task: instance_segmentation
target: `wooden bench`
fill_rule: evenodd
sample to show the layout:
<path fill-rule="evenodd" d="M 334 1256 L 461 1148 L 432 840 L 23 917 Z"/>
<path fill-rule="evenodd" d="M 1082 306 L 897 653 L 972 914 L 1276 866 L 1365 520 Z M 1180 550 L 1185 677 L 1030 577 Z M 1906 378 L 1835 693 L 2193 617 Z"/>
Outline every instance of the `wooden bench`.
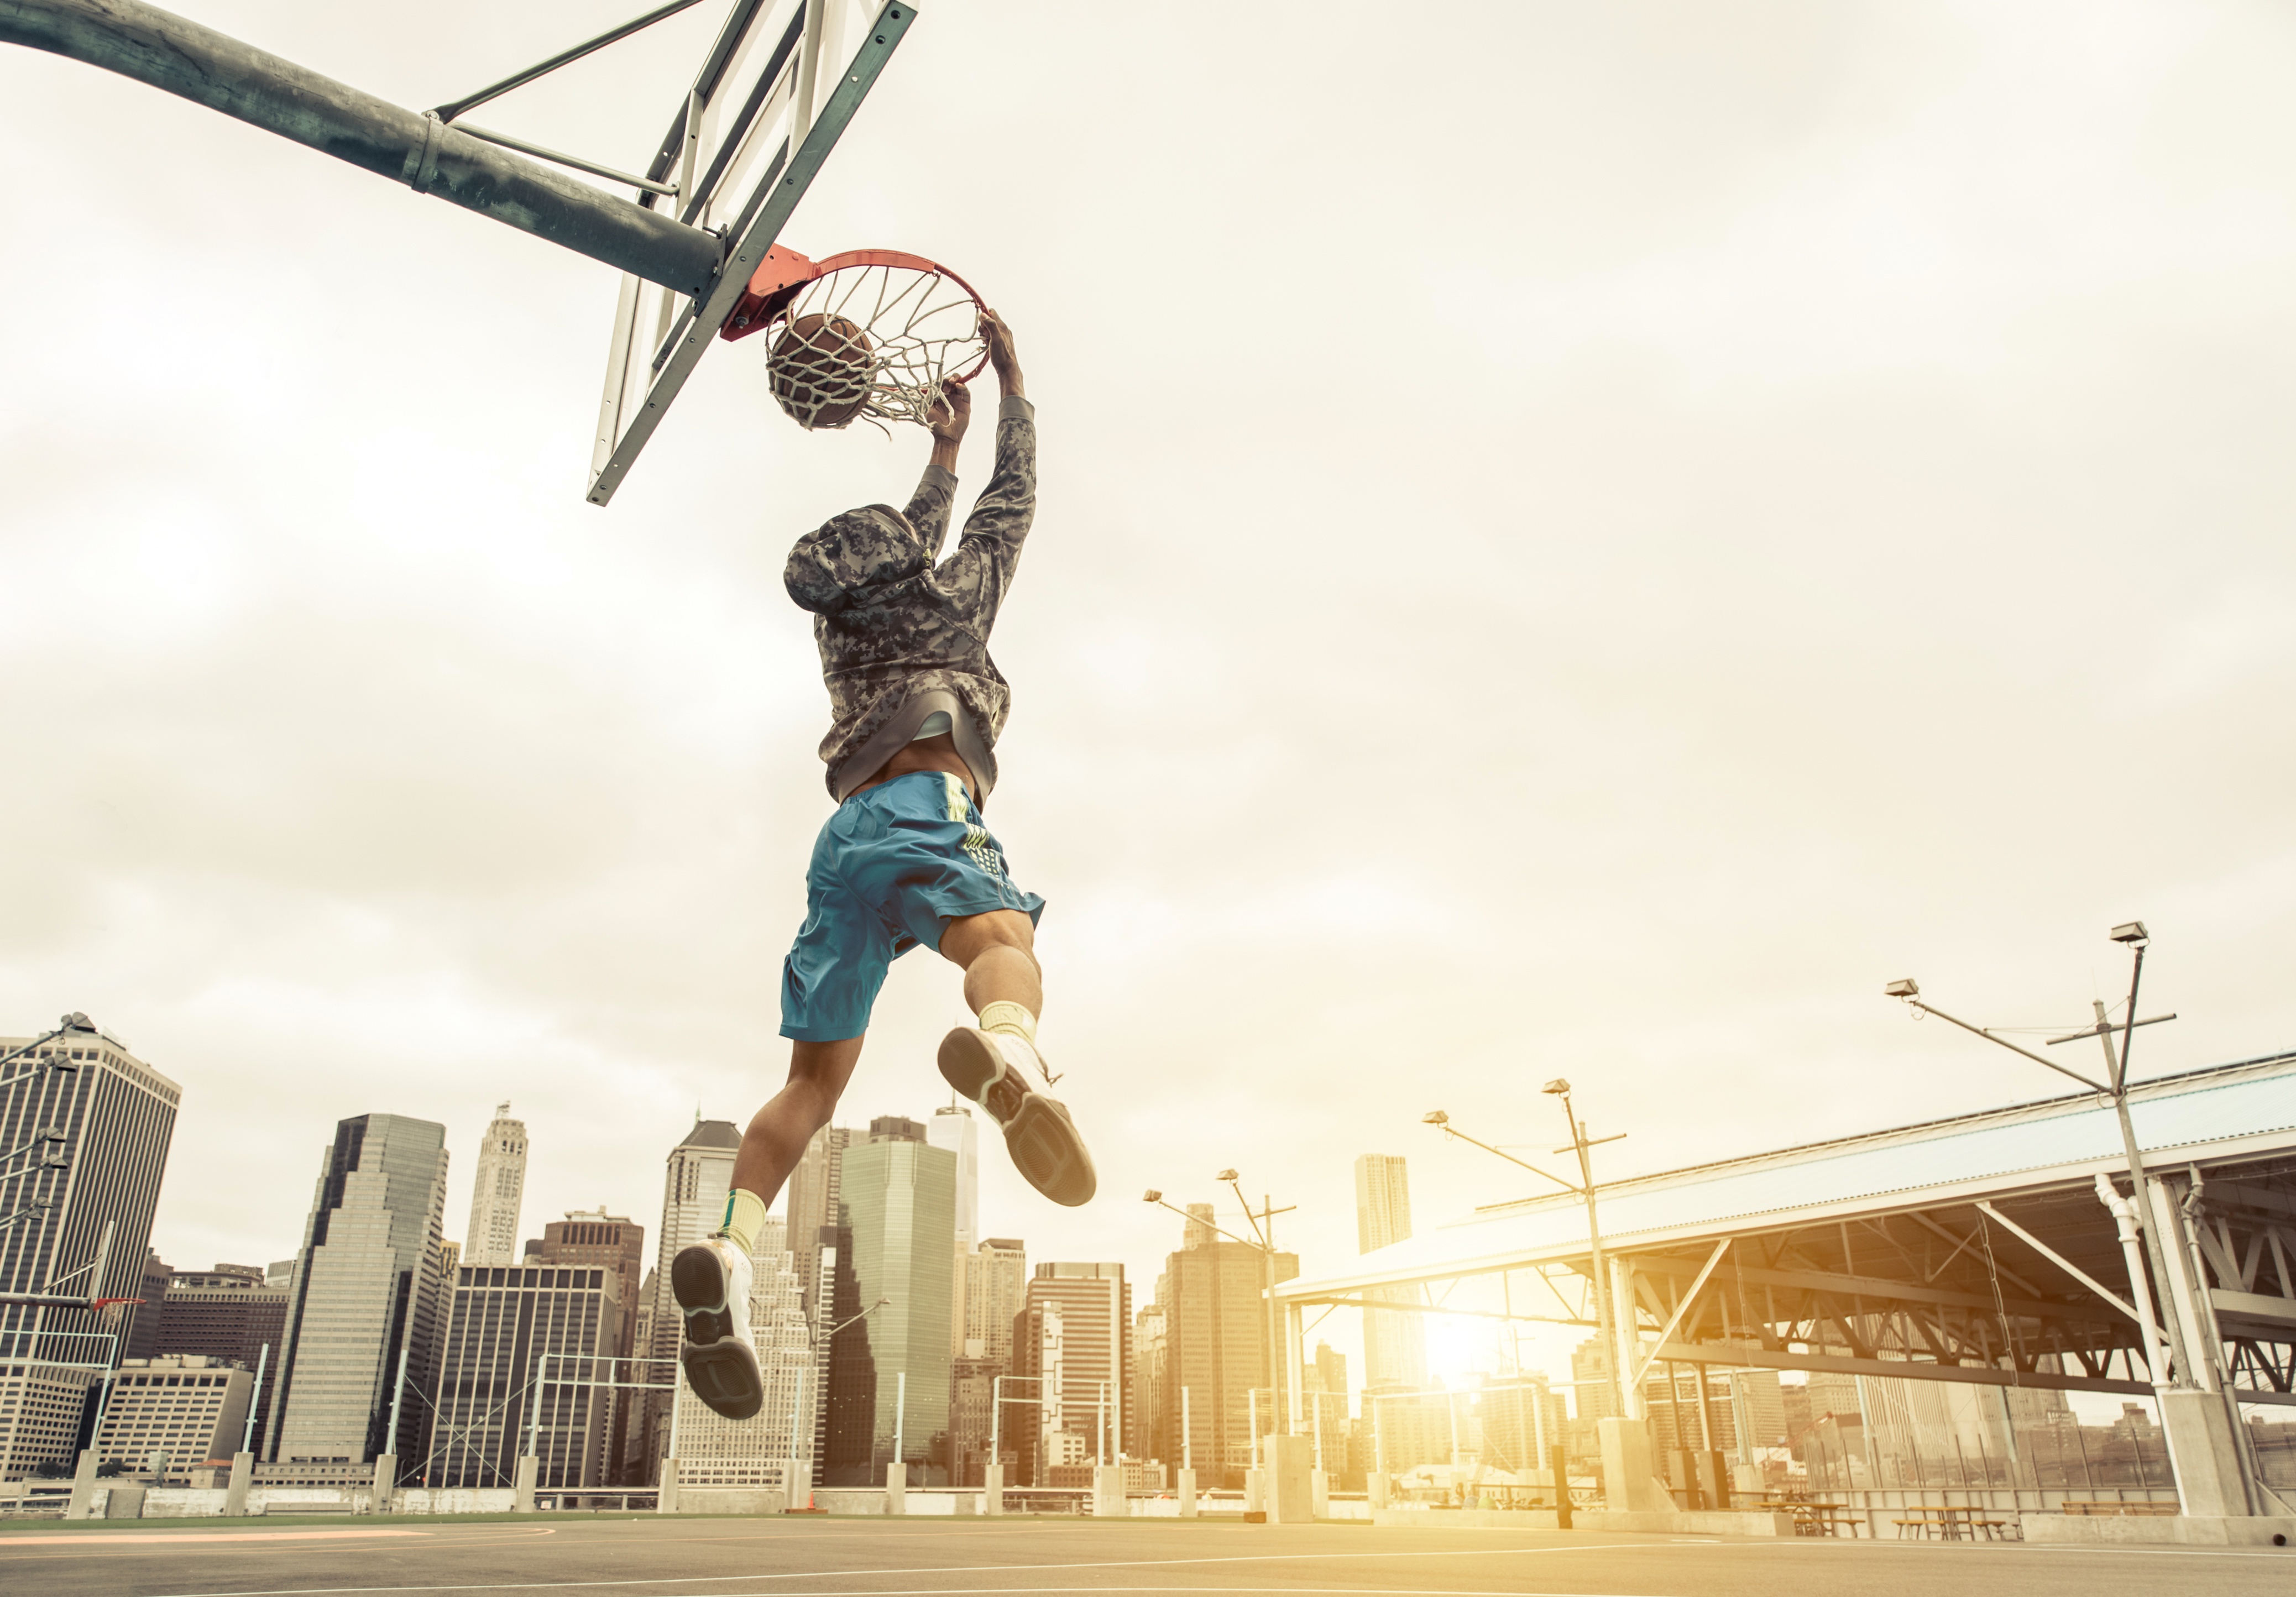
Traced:
<path fill-rule="evenodd" d="M 2180 1511 L 2177 1503 L 2165 1502 L 2103 1500 L 2067 1500 L 2061 1504 L 2061 1512 L 2078 1517 L 2174 1517 Z"/>

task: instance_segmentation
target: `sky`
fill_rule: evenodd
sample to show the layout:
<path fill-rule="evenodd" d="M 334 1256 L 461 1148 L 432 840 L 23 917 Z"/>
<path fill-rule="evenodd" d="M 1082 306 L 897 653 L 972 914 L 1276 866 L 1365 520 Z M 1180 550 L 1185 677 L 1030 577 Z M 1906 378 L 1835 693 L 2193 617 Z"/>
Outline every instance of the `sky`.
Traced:
<path fill-rule="evenodd" d="M 1136 1196 L 1207 1200 L 1233 1166 L 1316 1274 L 1354 1257 L 1353 1158 L 1404 1154 L 1422 1232 L 1530 1180 L 1420 1124 L 1428 1110 L 1536 1160 L 1562 1131 L 1540 1083 L 1568 1076 L 1611 1177 L 2048 1095 L 2056 1078 L 1884 999 L 1892 978 L 1980 1025 L 2077 1026 L 2127 992 L 2114 922 L 2150 924 L 2139 1077 L 2291 1047 L 2296 565 L 2285 524 L 2296 481 L 2296 16 L 2268 4 L 1631 4 L 1275 8 L 931 0 L 783 238 L 803 252 L 898 247 L 950 263 L 1012 322 L 1041 427 L 1041 507 L 994 650 L 1015 692 L 988 820 L 1046 913 L 1044 1044 L 1101 1170 L 1095 1204 L 1054 1209 L 984 1150 L 983 1225 L 1044 1258 L 1121 1260 L 1144 1303 L 1181 1224 Z M 608 268 L 171 97 L 56 57 L 0 50 L 0 163 L 19 186 L 0 273 L 0 661 L 1 816 L 0 1029 L 26 1035 L 84 1009 L 184 1089 L 154 1243 L 179 1268 L 291 1254 L 337 1118 L 382 1111 L 441 1121 L 453 1155 L 447 1233 L 461 1237 L 479 1135 L 501 1100 L 530 1127 L 525 1226 L 599 1204 L 653 1226 L 664 1158 L 698 1114 L 743 1121 L 781 1079 L 777 964 L 801 913 L 827 710 L 807 623 L 777 581 L 789 543 L 839 509 L 904 494 L 927 454 L 921 432 L 804 434 L 772 408 L 755 344 L 714 350 L 610 509 L 582 499 L 618 277 Z M 629 0 L 339 5 L 191 0 L 200 21 L 405 106 L 438 104 L 625 18 Z M 712 4 L 488 108 L 488 125 L 627 168 L 652 152 L 722 8 Z M 963 1011 L 956 970 L 918 953 L 895 967 L 840 1122 L 945 1103 L 932 1045 Z M 1438 1369 L 1496 1368 L 1489 1333 L 1442 1328 Z M 986 428 L 959 468 L 967 495 L 985 479 Z M 1539 1332 L 1523 1356 L 1560 1367 L 1568 1339 Z"/>

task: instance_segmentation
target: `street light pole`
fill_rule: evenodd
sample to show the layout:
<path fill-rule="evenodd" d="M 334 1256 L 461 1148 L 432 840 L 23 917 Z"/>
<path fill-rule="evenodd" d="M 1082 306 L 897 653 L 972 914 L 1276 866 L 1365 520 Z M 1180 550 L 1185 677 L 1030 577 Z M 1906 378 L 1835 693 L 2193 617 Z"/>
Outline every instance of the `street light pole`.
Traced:
<path fill-rule="evenodd" d="M 1627 1355 L 1614 1330 L 1614 1314 L 1605 1253 L 1602 1243 L 1589 1151 L 1592 1147 L 1624 1138 L 1625 1134 L 1589 1140 L 1584 1123 L 1577 1118 L 1570 1099 L 1570 1084 L 1564 1078 L 1554 1078 L 1541 1088 L 1544 1094 L 1561 1098 L 1572 1139 L 1570 1145 L 1554 1151 L 1576 1153 L 1581 1179 L 1576 1184 L 1457 1130 L 1443 1110 L 1432 1110 L 1423 1117 L 1423 1122 L 1438 1127 L 1447 1137 L 1456 1137 L 1580 1195 L 1587 1209 L 1598 1336 L 1604 1353 L 1604 1387 L 1620 1417 L 1628 1417 L 1623 1363 Z"/>
<path fill-rule="evenodd" d="M 2149 935 L 2141 921 L 2114 927 L 2111 938 L 2133 948 L 2132 984 L 2117 1052 L 2114 1047 L 2112 1025 L 2101 1003 L 2093 1002 L 2095 1025 L 2047 1040 L 2051 1045 L 2093 1035 L 2100 1039 L 2107 1065 L 2107 1079 L 2101 1082 L 2035 1053 L 1988 1030 L 1949 1015 L 1922 1000 L 1916 982 L 1908 978 L 1888 984 L 1884 995 L 1897 997 L 1916 1011 L 1935 1016 L 2077 1081 L 2109 1099 L 2113 1106 L 2133 1185 L 2133 1200 L 2148 1263 L 2160 1285 L 2161 1307 L 2172 1357 L 2171 1386 L 2197 1386 L 2195 1365 L 2172 1298 L 2167 1257 L 2152 1209 L 2145 1167 L 2134 1131 L 2128 1099 L 2128 1063 L 2133 1028 L 2176 1019 L 2174 1013 L 2136 1020 L 2136 1009 Z M 2140 1325 L 2139 1336 L 2148 1347 L 2152 1345 L 2152 1328 Z"/>

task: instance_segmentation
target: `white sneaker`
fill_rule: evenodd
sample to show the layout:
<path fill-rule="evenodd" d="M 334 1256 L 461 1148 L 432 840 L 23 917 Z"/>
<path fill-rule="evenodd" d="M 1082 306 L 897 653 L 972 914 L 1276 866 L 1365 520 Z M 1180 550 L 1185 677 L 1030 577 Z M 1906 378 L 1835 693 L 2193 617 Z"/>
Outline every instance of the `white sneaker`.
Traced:
<path fill-rule="evenodd" d="M 730 1419 L 743 1420 L 757 1414 L 763 1402 L 762 1377 L 749 1325 L 749 1301 L 752 1280 L 751 1260 L 731 1238 L 719 1233 L 680 1250 L 672 1265 L 672 1292 L 684 1314 L 685 1336 L 680 1358 L 691 1385 L 708 1407 Z"/>
<path fill-rule="evenodd" d="M 1033 1089 L 1022 1074 L 1023 1067 L 1050 1079 L 1041 1057 L 1029 1042 L 1012 1033 L 961 1027 L 949 1032 L 938 1050 L 940 1072 L 960 1095 L 979 1103 L 1003 1130 L 1014 1167 L 1039 1192 L 1062 1206 L 1078 1207 L 1090 1201 L 1096 1190 L 1096 1176 L 1091 1158 L 1064 1105 Z"/>

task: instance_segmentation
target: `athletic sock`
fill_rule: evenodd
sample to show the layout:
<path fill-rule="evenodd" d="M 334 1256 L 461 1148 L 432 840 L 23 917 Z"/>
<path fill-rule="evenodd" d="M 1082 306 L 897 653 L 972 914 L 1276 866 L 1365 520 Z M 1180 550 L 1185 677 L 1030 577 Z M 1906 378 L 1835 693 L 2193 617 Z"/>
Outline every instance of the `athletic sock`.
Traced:
<path fill-rule="evenodd" d="M 736 1187 L 729 1192 L 720 1233 L 734 1241 L 745 1255 L 753 1252 L 758 1231 L 767 1218 L 767 1206 L 757 1194 Z"/>
<path fill-rule="evenodd" d="M 1013 1001 L 996 1001 L 983 1007 L 978 1016 L 980 1027 L 982 1030 L 1003 1032 L 1013 1035 L 1034 1046 L 1037 1019 L 1025 1006 Z"/>

